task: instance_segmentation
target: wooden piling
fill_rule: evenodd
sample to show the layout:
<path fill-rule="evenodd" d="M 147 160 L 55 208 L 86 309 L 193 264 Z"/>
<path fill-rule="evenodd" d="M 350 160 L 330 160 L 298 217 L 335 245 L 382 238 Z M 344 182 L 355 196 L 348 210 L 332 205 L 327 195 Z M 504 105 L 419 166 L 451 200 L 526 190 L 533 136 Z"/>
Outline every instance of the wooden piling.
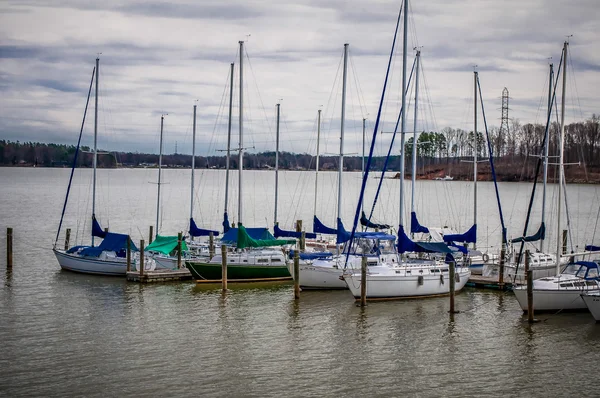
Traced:
<path fill-rule="evenodd" d="M 209 234 L 209 258 L 212 259 L 215 255 L 214 235 L 214 234 L 215 233 L 211 232 Z"/>
<path fill-rule="evenodd" d="M 534 320 L 533 297 L 533 271 L 529 268 L 530 258 L 530 254 L 529 250 L 526 250 L 525 255 L 525 260 L 524 265 L 525 273 L 527 280 L 527 304 L 528 322 L 533 324 Z"/>
<path fill-rule="evenodd" d="M 182 236 L 182 232 L 179 232 L 178 235 L 177 254 L 177 269 L 181 269 L 182 249 L 182 241 L 183 237 Z"/>
<path fill-rule="evenodd" d="M 108 234 L 109 230 L 109 228 L 107 227 L 105 228 L 104 229 L 104 233 L 107 234 Z"/>
<path fill-rule="evenodd" d="M 227 246 L 224 244 L 221 245 L 222 267 L 222 290 L 223 292 L 227 291 L 227 282 L 228 278 L 227 273 Z"/>
<path fill-rule="evenodd" d="M 141 240 L 140 241 L 140 246 L 139 251 L 140 255 L 139 264 L 139 273 L 140 277 L 143 277 L 144 273 L 144 245 L 145 243 L 143 239 Z"/>
<path fill-rule="evenodd" d="M 294 250 L 293 268 L 294 290 L 294 299 L 297 300 L 300 298 L 300 293 L 299 272 L 299 250 Z"/>
<path fill-rule="evenodd" d="M 153 225 L 149 226 L 149 237 L 148 241 L 150 245 L 151 244 L 153 240 L 154 233 L 153 232 L 153 226 L 151 226 Z"/>
<path fill-rule="evenodd" d="M 66 252 L 69 248 L 69 244 L 70 240 L 71 229 L 69 228 L 68 228 L 66 230 L 65 240 L 64 249 Z"/>
<path fill-rule="evenodd" d="M 451 261 L 449 265 L 449 282 L 450 304 L 450 308 L 449 312 L 450 314 L 454 314 L 456 313 L 455 308 L 455 285 L 456 281 L 455 276 L 456 275 L 455 262 Z"/>
<path fill-rule="evenodd" d="M 301 236 L 300 244 L 302 253 L 303 252 L 305 252 L 306 248 L 306 235 L 305 231 L 302 231 Z"/>
<path fill-rule="evenodd" d="M 131 271 L 131 239 L 129 235 L 127 238 L 127 250 L 126 255 L 127 267 L 126 271 L 129 272 Z"/>
<path fill-rule="evenodd" d="M 361 291 L 360 304 L 361 308 L 366 306 L 366 302 L 367 280 L 367 257 L 363 254 L 361 261 Z"/>
<path fill-rule="evenodd" d="M 567 230 L 563 230 L 562 233 L 562 253 L 564 256 L 567 252 Z"/>
<path fill-rule="evenodd" d="M 7 253 L 7 269 L 12 269 L 13 263 L 13 228 L 9 227 L 7 229 L 7 243 L 6 247 Z"/>
<path fill-rule="evenodd" d="M 506 258 L 506 244 L 505 233 L 503 233 L 502 236 L 502 242 L 500 255 L 499 272 L 499 286 L 500 290 L 504 290 L 504 269 Z"/>

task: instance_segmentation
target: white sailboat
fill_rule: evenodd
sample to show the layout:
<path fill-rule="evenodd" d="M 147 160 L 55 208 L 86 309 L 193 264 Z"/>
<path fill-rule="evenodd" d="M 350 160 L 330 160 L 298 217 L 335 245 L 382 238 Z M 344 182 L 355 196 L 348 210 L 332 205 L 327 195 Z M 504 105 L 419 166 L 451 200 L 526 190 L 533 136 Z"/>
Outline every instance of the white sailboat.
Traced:
<path fill-rule="evenodd" d="M 561 241 L 560 237 L 561 225 L 562 197 L 561 193 L 564 182 L 564 129 L 566 85 L 567 59 L 568 42 L 564 42 L 563 51 L 563 72 L 561 114 L 561 124 L 559 146 L 559 170 L 557 219 L 556 223 L 557 231 L 556 263 L 555 276 L 537 279 L 533 280 L 533 310 L 539 311 L 579 310 L 587 308 L 581 296 L 584 292 L 600 291 L 600 276 L 598 272 L 598 266 L 597 262 L 579 261 L 568 265 L 561 271 Z M 527 286 L 518 286 L 513 289 L 516 298 L 523 311 L 528 310 L 527 291 Z"/>
<path fill-rule="evenodd" d="M 597 322 L 600 322 L 600 291 L 595 291 L 591 292 L 586 292 L 581 295 L 582 299 L 592 315 Z"/>
<path fill-rule="evenodd" d="M 92 206 L 92 229 L 91 246 L 76 246 L 63 250 L 57 248 L 58 237 L 62 223 L 62 217 L 59 227 L 53 251 L 61 268 L 65 270 L 88 274 L 124 276 L 127 270 L 127 262 L 126 255 L 127 245 L 130 240 L 128 235 L 113 233 L 102 230 L 95 214 L 96 200 L 96 182 L 97 160 L 98 153 L 97 146 L 98 110 L 99 58 L 96 58 L 96 65 L 94 70 L 95 86 L 94 144 L 93 159 Z M 95 236 L 103 239 L 99 245 L 95 247 Z M 137 256 L 132 256 L 132 265 L 136 266 Z M 130 242 L 132 251 L 138 251 L 134 244 Z M 63 212 L 68 200 L 68 190 L 67 192 Z"/>

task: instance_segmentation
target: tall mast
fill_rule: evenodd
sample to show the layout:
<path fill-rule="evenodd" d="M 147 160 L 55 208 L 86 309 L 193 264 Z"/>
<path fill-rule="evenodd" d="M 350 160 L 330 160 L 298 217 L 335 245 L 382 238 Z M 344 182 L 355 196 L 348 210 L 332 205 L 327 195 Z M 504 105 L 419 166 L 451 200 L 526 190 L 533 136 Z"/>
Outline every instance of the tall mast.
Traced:
<path fill-rule="evenodd" d="M 362 162 L 361 166 L 362 176 L 364 179 L 365 171 L 365 154 L 366 134 L 366 118 L 363 118 L 362 129 Z M 364 210 L 364 200 L 362 203 L 362 209 L 360 210 Z"/>
<path fill-rule="evenodd" d="M 196 127 L 196 117 L 197 105 L 193 105 L 193 131 L 192 154 L 192 160 L 191 165 L 192 169 L 191 172 L 190 205 L 190 219 L 193 219 L 194 194 L 194 189 L 195 167 L 195 149 Z"/>
<path fill-rule="evenodd" d="M 159 163 L 158 167 L 157 200 L 156 219 L 155 236 L 157 236 L 159 231 L 159 222 L 160 204 L 161 182 L 162 157 L 163 143 L 163 131 L 164 115 L 161 115 L 160 143 L 159 148 Z"/>
<path fill-rule="evenodd" d="M 541 221 L 543 226 L 545 224 L 546 193 L 547 185 L 548 163 L 549 139 L 549 125 L 546 129 L 545 136 L 544 156 L 543 183 L 542 211 Z M 552 62 L 549 66 L 550 68 L 549 81 L 548 104 L 548 116 L 550 115 L 552 108 L 552 100 L 553 78 L 554 74 Z M 540 251 L 544 251 L 544 237 L 540 241 Z M 550 117 L 547 117 L 547 121 L 550 121 Z"/>
<path fill-rule="evenodd" d="M 564 154 L 564 132 L 565 126 L 564 122 L 565 116 L 566 82 L 567 70 L 567 54 L 568 42 L 565 40 L 563 51 L 563 81 L 562 92 L 561 115 L 560 145 L 559 148 L 559 180 L 557 188 L 558 190 L 558 201 L 557 224 L 557 242 L 556 271 L 557 275 L 560 274 L 561 239 L 561 209 L 562 203 L 561 188 L 562 190 L 564 175 L 563 177 Z"/>
<path fill-rule="evenodd" d="M 242 197 L 243 192 L 242 190 L 243 186 L 242 182 L 243 160 L 243 46 L 244 42 L 239 40 L 240 50 L 239 49 L 240 55 L 239 78 L 240 83 L 239 92 L 240 92 L 239 99 L 239 155 L 238 162 L 239 176 L 238 183 L 239 181 L 238 196 L 238 226 L 242 221 Z"/>
<path fill-rule="evenodd" d="M 407 18 L 408 10 L 408 0 L 404 0 L 403 31 L 403 49 L 402 72 L 402 99 L 401 103 L 402 109 L 401 123 L 400 170 L 400 187 L 399 220 L 399 224 L 403 226 L 404 189 L 403 185 L 405 174 L 405 137 L 406 117 L 405 119 L 406 111 L 406 98 L 407 76 L 406 70 L 407 68 L 407 32 L 408 16 Z"/>
<path fill-rule="evenodd" d="M 275 166 L 275 195 L 274 218 L 274 225 L 278 224 L 277 212 L 278 202 L 278 176 L 279 154 L 279 137 L 280 129 L 279 131 L 280 113 L 280 102 L 276 106 L 277 111 L 276 134 L 276 143 Z"/>
<path fill-rule="evenodd" d="M 421 50 L 417 50 L 416 57 L 416 73 L 415 96 L 414 114 L 413 129 L 413 135 L 412 158 L 412 173 L 411 180 L 412 184 L 411 201 L 411 212 L 415 212 L 415 193 L 416 181 L 417 159 L 417 131 L 418 109 L 418 102 L 419 80 L 420 51 Z"/>
<path fill-rule="evenodd" d="M 230 92 L 229 105 L 228 128 L 228 134 L 226 156 L 226 177 L 225 196 L 224 213 L 224 217 L 227 216 L 228 208 L 229 179 L 230 165 L 230 158 L 231 138 L 232 118 L 233 96 L 233 90 L 234 68 L 234 63 L 231 63 L 230 68 Z"/>
<path fill-rule="evenodd" d="M 477 119 L 477 115 L 478 109 L 477 100 L 478 72 L 474 70 L 474 134 L 474 147 L 473 151 L 474 173 L 474 196 L 473 213 L 474 219 L 473 224 L 475 225 L 477 222 L 477 182 L 478 176 L 477 172 L 478 150 L 478 140 Z M 476 249 L 476 243 L 475 241 L 473 248 Z"/>
<path fill-rule="evenodd" d="M 94 128 L 94 141 L 93 164 L 93 185 L 92 208 L 92 218 L 95 219 L 95 213 L 96 191 L 96 180 L 97 158 L 97 137 L 98 115 L 98 92 L 99 70 L 99 56 L 96 59 L 96 68 L 95 91 L 95 105 Z M 94 236 L 92 233 L 92 246 L 94 246 Z"/>
<path fill-rule="evenodd" d="M 344 148 L 344 135 L 345 117 L 346 95 L 347 69 L 348 42 L 344 46 L 344 56 L 343 75 L 342 98 L 341 120 L 340 139 L 339 169 L 338 176 L 338 201 L 337 218 L 341 220 L 342 194 L 342 176 L 343 170 Z M 334 225 L 338 226 L 337 225 L 337 219 Z"/>
<path fill-rule="evenodd" d="M 319 154 L 320 142 L 320 138 L 321 116 L 321 109 L 319 109 L 318 112 L 317 136 L 316 158 L 315 179 L 315 191 L 314 206 L 314 210 L 313 215 L 316 216 L 317 204 L 318 182 L 319 161 L 319 157 L 320 153 Z"/>

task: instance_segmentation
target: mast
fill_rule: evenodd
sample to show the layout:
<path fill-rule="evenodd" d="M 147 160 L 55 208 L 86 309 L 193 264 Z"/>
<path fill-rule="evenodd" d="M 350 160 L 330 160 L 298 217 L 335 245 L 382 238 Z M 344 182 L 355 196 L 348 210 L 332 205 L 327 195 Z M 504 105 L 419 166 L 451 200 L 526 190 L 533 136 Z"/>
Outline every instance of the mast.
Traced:
<path fill-rule="evenodd" d="M 313 215 L 316 216 L 317 206 L 317 202 L 318 182 L 319 160 L 319 152 L 320 138 L 321 116 L 321 109 L 319 109 L 318 112 L 317 138 L 316 157 L 315 187 L 314 210 Z"/>
<path fill-rule="evenodd" d="M 473 207 L 474 215 L 473 213 L 474 219 L 473 224 L 476 225 L 477 221 L 477 180 L 478 176 L 477 174 L 478 144 L 477 121 L 477 113 L 478 109 L 477 100 L 478 72 L 474 70 L 474 148 L 473 152 L 474 171 L 474 203 Z M 473 248 L 476 249 L 476 243 L 475 241 Z"/>
<path fill-rule="evenodd" d="M 561 115 L 560 145 L 559 148 L 559 167 L 558 198 L 557 227 L 557 235 L 556 275 L 560 274 L 561 243 L 561 212 L 562 200 L 561 191 L 563 184 L 564 177 L 563 173 L 564 157 L 564 132 L 565 126 L 564 122 L 565 116 L 566 82 L 567 70 L 567 54 L 568 42 L 565 40 L 563 51 L 563 81 L 562 92 Z"/>
<path fill-rule="evenodd" d="M 417 50 L 416 57 L 416 73 L 415 96 L 414 116 L 413 127 L 413 135 L 412 158 L 412 173 L 411 180 L 412 184 L 411 201 L 411 212 L 415 212 L 415 193 L 416 181 L 417 159 L 417 130 L 418 108 L 419 75 L 420 55 L 420 50 Z"/>
<path fill-rule="evenodd" d="M 190 219 L 193 219 L 194 192 L 195 165 L 195 148 L 196 126 L 196 117 L 197 105 L 193 105 L 193 132 L 192 153 L 192 157 L 191 168 L 192 166 L 191 175 L 190 208 Z"/>
<path fill-rule="evenodd" d="M 362 176 L 364 179 L 365 169 L 365 150 L 366 134 L 365 136 L 366 130 L 366 118 L 363 118 L 362 129 L 362 157 L 362 164 L 361 166 Z M 363 200 L 362 206 L 362 210 L 364 210 L 364 202 Z"/>
<path fill-rule="evenodd" d="M 96 68 L 95 91 L 95 105 L 94 128 L 94 141 L 93 164 L 93 184 L 92 207 L 92 218 L 95 219 L 95 213 L 96 191 L 96 181 L 97 159 L 97 138 L 98 116 L 98 92 L 99 70 L 99 56 L 96 59 Z M 92 242 L 91 240 L 92 248 L 94 245 L 94 236 L 92 233 Z"/>
<path fill-rule="evenodd" d="M 157 198 L 156 221 L 155 234 L 155 238 L 158 234 L 159 230 L 159 222 L 160 204 L 161 182 L 162 155 L 163 145 L 163 131 L 164 115 L 161 115 L 160 143 L 159 148 L 159 162 L 158 169 Z"/>
<path fill-rule="evenodd" d="M 543 186 L 542 209 L 541 221 L 542 225 L 545 225 L 546 192 L 547 186 L 548 162 L 549 140 L 549 128 L 547 128 L 545 133 L 546 135 L 544 139 L 545 140 L 544 153 Z M 552 62 L 549 66 L 550 70 L 549 79 L 548 106 L 548 114 L 547 121 L 551 120 L 549 116 L 552 110 L 552 92 L 554 69 L 553 71 L 553 66 Z M 543 252 L 544 248 L 544 238 L 542 237 L 540 241 L 540 251 Z"/>
<path fill-rule="evenodd" d="M 240 60 L 239 73 L 240 85 L 239 89 L 240 93 L 239 104 L 239 157 L 238 163 L 239 175 L 238 202 L 238 226 L 242 221 L 242 190 L 243 186 L 242 182 L 243 160 L 243 46 L 244 42 L 239 40 L 240 50 Z"/>
<path fill-rule="evenodd" d="M 230 164 L 230 158 L 231 138 L 232 118 L 233 96 L 233 90 L 234 68 L 234 63 L 230 63 L 230 92 L 229 105 L 228 128 L 228 134 L 226 156 L 226 175 L 225 196 L 224 213 L 224 217 L 227 217 L 228 207 L 229 180 Z"/>
<path fill-rule="evenodd" d="M 347 72 L 347 64 L 348 48 L 349 44 L 345 42 L 344 47 L 344 56 L 343 75 L 342 98 L 341 120 L 340 137 L 339 171 L 338 174 L 338 201 L 337 218 L 341 220 L 342 194 L 342 176 L 343 170 L 344 148 L 344 134 L 345 118 L 346 94 Z M 338 226 L 337 225 L 337 219 L 334 225 Z"/>
<path fill-rule="evenodd" d="M 274 218 L 274 225 L 278 224 L 277 212 L 278 202 L 278 175 L 279 153 L 279 137 L 280 129 L 279 131 L 280 113 L 280 103 L 276 104 L 277 110 L 276 139 L 276 143 L 275 166 L 275 195 Z"/>
<path fill-rule="evenodd" d="M 400 170 L 400 192 L 399 215 L 399 225 L 403 225 L 404 188 L 403 185 L 405 174 L 405 134 L 406 120 L 405 115 L 407 78 L 406 74 L 407 54 L 407 32 L 408 16 L 407 18 L 408 10 L 408 0 L 404 0 L 403 31 L 403 49 L 402 72 L 402 99 L 401 103 L 402 109 L 401 123 Z"/>

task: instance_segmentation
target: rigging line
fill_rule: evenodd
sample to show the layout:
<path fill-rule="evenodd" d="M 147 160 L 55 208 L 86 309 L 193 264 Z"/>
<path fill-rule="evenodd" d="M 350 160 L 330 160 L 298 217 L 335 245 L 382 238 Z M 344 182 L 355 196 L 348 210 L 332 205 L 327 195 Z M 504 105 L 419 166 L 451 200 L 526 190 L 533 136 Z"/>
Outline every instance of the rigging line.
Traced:
<path fill-rule="evenodd" d="M 248 53 L 246 46 L 244 49 L 249 68 L 251 72 L 259 99 L 260 104 L 262 108 L 265 120 L 267 123 L 268 130 L 271 134 L 273 133 L 271 125 L 270 120 L 267 116 L 266 109 L 263 102 L 258 85 L 258 84 Z"/>
<path fill-rule="evenodd" d="M 96 69 L 94 66 L 91 79 L 83 117 L 79 136 L 77 146 L 75 152 L 70 175 L 67 191 L 59 224 L 54 245 L 55 247 L 58 240 L 59 236 L 62 225 L 70 191 L 72 183 L 74 171 L 77 164 L 79 149 L 88 107 L 91 94 L 92 86 L 94 81 Z"/>

